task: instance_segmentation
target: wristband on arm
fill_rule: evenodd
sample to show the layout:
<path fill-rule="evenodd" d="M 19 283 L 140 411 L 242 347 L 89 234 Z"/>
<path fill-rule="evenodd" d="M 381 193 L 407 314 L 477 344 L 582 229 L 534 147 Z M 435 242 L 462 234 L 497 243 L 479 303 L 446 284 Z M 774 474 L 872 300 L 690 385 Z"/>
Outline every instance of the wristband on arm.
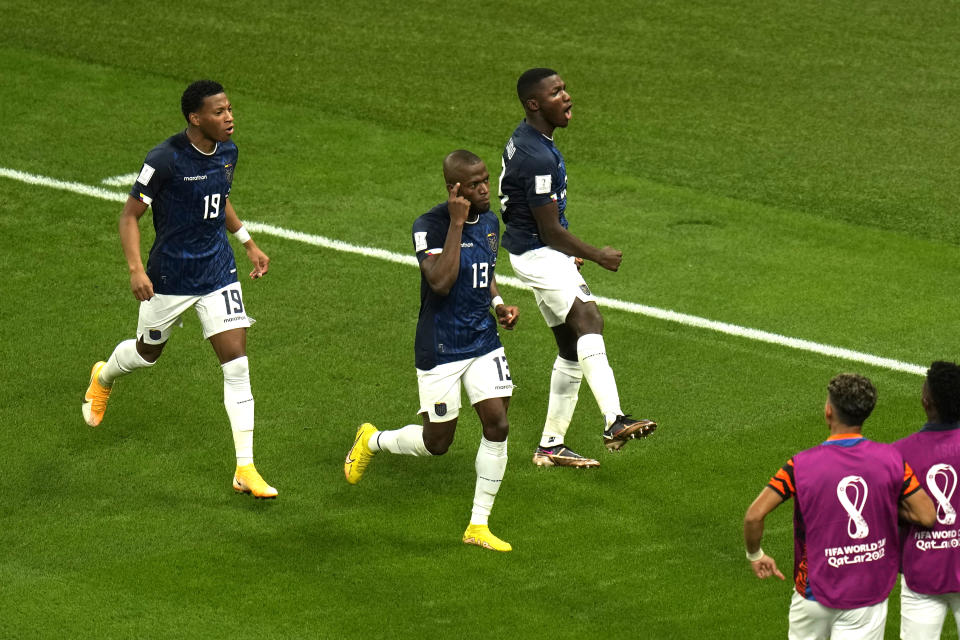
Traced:
<path fill-rule="evenodd" d="M 233 236 L 242 244 L 244 244 L 251 239 L 250 233 L 242 225 L 237 231 L 233 232 Z"/>

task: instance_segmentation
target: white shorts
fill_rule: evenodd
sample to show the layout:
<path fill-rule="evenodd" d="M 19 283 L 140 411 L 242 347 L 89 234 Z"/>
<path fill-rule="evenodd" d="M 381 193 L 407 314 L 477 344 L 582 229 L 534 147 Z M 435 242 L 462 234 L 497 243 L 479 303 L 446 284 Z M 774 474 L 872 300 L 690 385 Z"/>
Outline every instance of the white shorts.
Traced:
<path fill-rule="evenodd" d="M 231 329 L 250 327 L 255 321 L 246 314 L 242 298 L 240 283 L 235 282 L 214 292 L 201 296 L 155 294 L 151 299 L 140 303 L 137 331 L 137 337 L 142 339 L 145 344 L 160 344 L 167 341 L 174 325 L 182 326 L 181 315 L 191 307 L 194 306 L 201 322 L 204 339 Z"/>
<path fill-rule="evenodd" d="M 909 588 L 904 578 L 901 579 L 901 632 L 900 639 L 905 640 L 939 640 L 948 609 L 952 611 L 959 631 L 960 629 L 960 593 L 953 593 L 933 595 L 916 593 Z"/>
<path fill-rule="evenodd" d="M 510 254 L 510 262 L 518 278 L 532 288 L 539 308 L 548 326 L 553 327 L 563 324 L 575 300 L 579 299 L 585 302 L 597 302 L 576 266 L 574 258 L 549 247 L 541 247 L 518 255 Z"/>
<path fill-rule="evenodd" d="M 887 614 L 887 599 L 872 606 L 851 609 L 836 609 L 827 607 L 803 597 L 794 589 L 789 614 L 789 640 L 883 640 Z"/>
<path fill-rule="evenodd" d="M 482 356 L 439 365 L 427 371 L 417 369 L 420 404 L 420 413 L 427 413 L 431 423 L 438 423 L 453 420 L 459 416 L 461 389 L 461 380 L 471 405 L 491 398 L 512 396 L 513 385 L 503 346 Z"/>

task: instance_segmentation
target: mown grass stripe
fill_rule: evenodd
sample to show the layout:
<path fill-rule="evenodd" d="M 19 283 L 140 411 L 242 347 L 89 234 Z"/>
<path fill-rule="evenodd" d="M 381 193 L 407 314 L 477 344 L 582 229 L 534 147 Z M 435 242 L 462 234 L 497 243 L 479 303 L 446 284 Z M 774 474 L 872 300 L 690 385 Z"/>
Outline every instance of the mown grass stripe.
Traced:
<path fill-rule="evenodd" d="M 886 369 L 921 375 L 926 375 L 926 367 L 884 357 L 779 334 L 699 317 L 674 311 L 597 295 L 597 301 L 601 306 L 621 310 L 691 327 L 709 330 L 729 335 L 870 365 Z M 351 253 L 411 266 L 417 266 L 417 259 L 411 255 L 399 254 L 379 248 L 361 246 L 322 236 L 291 230 L 260 222 L 244 221 L 248 230 L 346 253 Z M 61 181 L 52 178 L 0 167 L 0 177 L 5 177 L 29 184 L 63 190 L 111 201 L 124 202 L 127 198 L 126 194 L 74 182 Z M 497 276 L 498 284 L 524 289 L 528 288 L 519 280 L 509 276 Z"/>

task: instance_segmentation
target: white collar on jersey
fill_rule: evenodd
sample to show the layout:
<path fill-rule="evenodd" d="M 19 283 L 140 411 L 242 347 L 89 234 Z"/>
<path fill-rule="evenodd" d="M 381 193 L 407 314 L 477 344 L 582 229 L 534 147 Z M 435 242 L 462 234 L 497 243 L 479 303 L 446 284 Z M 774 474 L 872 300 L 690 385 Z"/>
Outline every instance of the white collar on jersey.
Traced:
<path fill-rule="evenodd" d="M 209 153 L 204 152 L 197 147 L 191 142 L 191 146 L 196 150 L 203 155 L 208 156 L 213 156 L 217 151 L 219 146 L 219 142 L 216 142 L 213 150 Z"/>

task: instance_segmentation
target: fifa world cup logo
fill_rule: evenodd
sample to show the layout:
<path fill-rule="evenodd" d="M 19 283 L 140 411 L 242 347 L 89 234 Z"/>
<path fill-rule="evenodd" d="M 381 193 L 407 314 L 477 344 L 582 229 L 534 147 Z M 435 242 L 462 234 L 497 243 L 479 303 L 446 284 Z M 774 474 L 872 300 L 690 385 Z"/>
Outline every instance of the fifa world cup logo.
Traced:
<path fill-rule="evenodd" d="M 955 525 L 957 514 L 950 502 L 957 487 L 957 474 L 954 468 L 949 464 L 941 463 L 931 466 L 926 475 L 926 482 L 929 493 L 937 502 L 937 521 L 944 525 Z"/>
<path fill-rule="evenodd" d="M 864 508 L 868 492 L 867 484 L 861 476 L 851 475 L 843 478 L 837 485 L 837 496 L 840 503 L 849 516 L 847 532 L 852 539 L 863 539 L 869 535 L 869 526 L 861 514 Z"/>

